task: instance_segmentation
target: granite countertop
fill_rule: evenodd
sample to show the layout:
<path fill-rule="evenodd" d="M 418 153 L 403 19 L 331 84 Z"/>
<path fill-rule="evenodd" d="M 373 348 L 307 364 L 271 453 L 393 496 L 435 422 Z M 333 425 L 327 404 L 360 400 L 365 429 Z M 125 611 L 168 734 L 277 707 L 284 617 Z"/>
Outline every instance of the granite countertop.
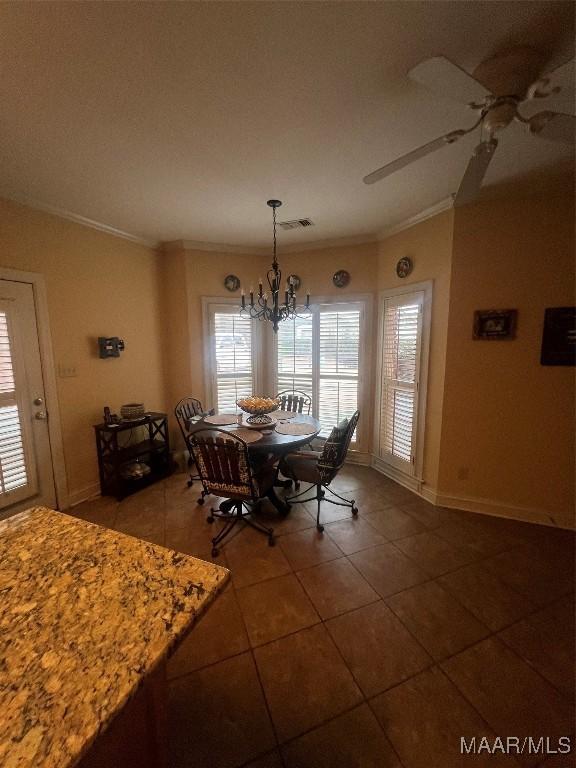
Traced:
<path fill-rule="evenodd" d="M 142 680 L 170 653 L 228 580 L 229 572 L 225 568 L 130 537 L 49 509 L 37 507 L 0 522 L 0 765 L 4 768 L 66 768 L 75 764 L 137 689 Z"/>

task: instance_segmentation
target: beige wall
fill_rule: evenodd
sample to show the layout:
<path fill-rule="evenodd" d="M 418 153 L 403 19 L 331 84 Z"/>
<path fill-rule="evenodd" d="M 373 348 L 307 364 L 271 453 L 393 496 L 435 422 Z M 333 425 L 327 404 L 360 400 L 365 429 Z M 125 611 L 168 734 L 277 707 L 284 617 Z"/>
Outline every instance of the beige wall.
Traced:
<path fill-rule="evenodd" d="M 545 307 L 574 306 L 574 200 L 569 196 L 503 200 L 466 207 L 455 212 L 454 239 L 439 484 L 440 493 L 463 499 L 485 499 L 494 511 L 530 519 L 547 512 L 547 521 L 573 526 L 574 486 L 574 368 L 540 366 L 540 351 Z M 474 341 L 471 335 L 474 309 L 513 308 L 518 310 L 517 338 L 512 341 Z"/>
<path fill-rule="evenodd" d="M 57 378 L 57 383 L 68 485 L 73 501 L 97 490 L 98 472 L 92 425 L 101 421 L 103 405 L 108 405 L 116 411 L 124 402 L 143 401 L 147 408 L 161 410 L 165 407 L 157 262 L 156 254 L 151 249 L 0 199 L 0 266 L 43 274 L 47 285 L 50 325 L 56 365 L 75 366 L 78 376 L 71 378 Z M 125 340 L 126 348 L 119 359 L 99 360 L 96 341 L 99 335 L 117 335 Z"/>
<path fill-rule="evenodd" d="M 433 280 L 433 287 L 428 388 L 425 435 L 423 476 L 424 487 L 435 491 L 438 481 L 446 352 L 452 247 L 453 211 L 449 210 L 384 240 L 379 245 L 377 288 L 383 290 Z M 399 259 L 409 255 L 414 265 L 412 273 L 406 278 L 397 278 L 396 265 Z"/>
<path fill-rule="evenodd" d="M 282 254 L 280 258 L 284 276 L 294 273 L 302 278 L 301 292 L 303 301 L 308 290 L 313 296 L 337 296 L 343 299 L 352 294 L 375 293 L 375 277 L 377 266 L 377 242 L 370 242 L 360 244 L 307 250 Z M 347 270 L 351 277 L 349 284 L 343 288 L 338 288 L 333 284 L 332 277 L 337 270 Z"/>

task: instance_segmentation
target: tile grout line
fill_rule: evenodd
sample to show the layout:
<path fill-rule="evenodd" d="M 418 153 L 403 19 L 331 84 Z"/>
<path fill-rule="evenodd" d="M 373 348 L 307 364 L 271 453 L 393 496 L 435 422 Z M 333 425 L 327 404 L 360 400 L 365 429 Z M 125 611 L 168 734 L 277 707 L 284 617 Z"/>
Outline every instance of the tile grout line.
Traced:
<path fill-rule="evenodd" d="M 437 667 L 450 683 L 455 686 L 468 704 L 476 711 L 482 722 L 486 722 L 474 705 L 459 688 L 448 676 L 444 670 L 440 665 L 448 661 L 463 652 L 491 638 L 495 638 L 501 643 L 522 662 L 526 665 L 542 679 L 546 683 L 552 687 L 555 691 L 561 695 L 564 701 L 565 696 L 557 687 L 546 678 L 514 649 L 498 636 L 502 631 L 515 624 L 525 620 L 532 616 L 565 599 L 570 593 L 568 590 L 566 593 L 556 597 L 552 600 L 542 605 L 538 605 L 531 611 L 497 630 L 493 630 L 489 627 L 485 627 L 490 631 L 487 636 L 476 642 L 439 661 L 433 659 L 431 665 L 423 669 L 411 676 L 389 688 L 382 691 L 369 699 L 366 698 L 357 682 L 352 671 L 346 662 L 342 657 L 339 649 L 331 636 L 327 626 L 326 631 L 341 658 L 342 662 L 358 686 L 362 697 L 362 702 L 357 704 L 334 717 L 328 719 L 322 723 L 317 725 L 294 738 L 285 742 L 287 744 L 316 729 L 321 727 L 332 720 L 343 715 L 359 706 L 363 703 L 366 702 L 370 708 L 371 712 L 375 715 L 370 704 L 371 701 L 390 690 L 404 684 L 413 678 L 427 670 L 432 668 Z M 531 542 L 520 542 L 500 551 L 484 555 L 480 559 L 467 564 L 460 566 L 454 570 L 443 573 L 429 579 L 421 584 L 426 584 L 431 582 L 435 582 L 443 576 L 451 573 L 455 573 L 468 567 L 476 564 L 481 566 L 487 561 L 502 554 L 508 553 L 525 545 Z M 272 726 L 276 741 L 276 748 L 280 755 L 281 760 L 285 764 L 284 758 L 280 748 L 280 743 L 272 717 L 269 709 L 267 700 L 260 676 L 258 666 L 254 654 L 254 649 L 250 640 L 242 611 L 240 610 L 242 619 L 250 645 L 249 649 L 257 672 L 260 688 L 264 697 L 268 715 Z M 350 560 L 348 555 L 343 553 L 341 557 L 333 558 L 297 571 L 294 570 L 290 563 L 288 563 L 290 567 L 289 573 L 294 575 L 306 593 L 305 588 L 299 578 L 298 573 L 321 565 L 343 559 L 344 556 L 352 566 L 369 585 L 370 583 L 358 570 L 354 564 Z M 391 610 L 402 625 L 409 633 L 413 637 L 414 637 L 410 631 L 404 624 L 401 619 L 386 602 L 387 599 L 408 590 L 413 589 L 416 585 L 413 586 L 387 596 L 384 599 L 376 589 L 376 592 L 379 596 L 378 600 L 375 600 L 365 605 L 372 605 L 381 600 Z M 394 545 L 394 541 L 399 541 L 405 538 L 409 538 L 419 534 L 410 534 L 410 536 L 403 537 L 393 540 L 386 539 L 386 543 L 392 544 L 396 550 L 400 552 L 414 563 L 418 565 L 417 561 L 412 557 L 403 552 L 398 547 Z M 527 596 L 515 589 L 515 587 L 497 575 L 493 574 L 496 579 L 504 584 L 514 593 L 521 597 L 527 599 Z M 484 627 L 484 623 L 470 611 L 459 599 L 457 595 L 453 595 L 449 590 L 446 590 L 450 596 L 466 610 L 477 618 Z M 205 666 L 171 679 L 170 681 L 180 679 L 192 673 L 219 663 L 226 659 L 223 659 L 218 662 Z M 256 647 L 262 647 L 294 634 L 303 630 L 298 630 Z M 360 606 L 360 608 L 356 608 L 337 614 L 334 618 L 345 615 L 361 608 L 365 606 Z M 114 510 L 114 519 L 116 521 L 119 510 L 119 504 L 117 504 Z M 324 619 L 320 618 L 320 621 L 310 626 L 316 626 L 320 623 L 325 624 L 330 619 Z M 280 577 L 272 577 L 272 579 L 266 579 L 247 586 L 251 586 Z M 430 529 L 426 528 L 421 533 L 427 532 L 432 534 L 436 529 Z M 247 652 L 243 651 L 237 654 L 233 654 L 227 658 L 232 658 Z M 237 601 L 236 588 L 232 582 L 232 589 Z M 340 549 L 334 540 L 329 535 L 329 538 L 339 550 Z M 445 542 L 456 549 L 459 548 L 449 542 Z M 164 536 L 166 536 L 166 521 L 164 524 Z M 271 750 L 267 750 L 261 754 L 266 754 Z M 164 510 L 164 517 L 166 517 L 166 510 Z M 370 525 L 370 522 L 364 518 L 366 522 Z M 367 547 L 363 549 L 370 549 L 373 547 Z M 486 726 L 492 730 L 488 723 Z M 380 532 L 375 529 L 374 530 L 381 535 Z M 365 551 L 361 549 L 356 552 Z M 395 750 L 393 744 L 391 744 L 392 748 Z M 301 530 L 311 530 L 308 528 Z M 380 724 L 378 718 L 375 719 Z M 332 521 L 335 523 L 341 521 Z M 297 530 L 292 533 L 297 533 Z M 417 641 L 417 638 L 413 638 Z"/>

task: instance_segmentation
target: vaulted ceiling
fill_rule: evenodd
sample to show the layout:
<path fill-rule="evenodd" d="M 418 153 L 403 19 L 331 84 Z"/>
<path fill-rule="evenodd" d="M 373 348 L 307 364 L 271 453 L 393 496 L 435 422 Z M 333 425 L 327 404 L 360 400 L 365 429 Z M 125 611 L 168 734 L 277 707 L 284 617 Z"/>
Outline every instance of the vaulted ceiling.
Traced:
<path fill-rule="evenodd" d="M 280 234 L 282 245 L 361 236 L 390 227 L 455 193 L 478 134 L 472 134 L 371 187 L 361 183 L 364 175 L 401 154 L 452 129 L 472 125 L 473 116 L 465 105 L 436 95 L 405 77 L 408 70 L 424 58 L 442 54 L 471 72 L 485 59 L 513 45 L 528 45 L 539 51 L 546 71 L 573 57 L 574 5 L 569 2 L 407 2 L 54 2 L 0 4 L 0 166 L 0 194 L 75 214 L 155 242 L 180 239 L 254 247 L 270 243 L 270 213 L 265 200 L 275 196 L 284 202 L 279 219 L 312 218 L 315 227 Z M 522 125 L 511 124 L 502 135 L 498 152 L 488 172 L 484 194 L 507 194 L 509 189 L 541 189 L 563 183 L 574 162 L 571 147 L 530 137 Z M 574 112 L 574 82 L 568 80 L 560 94 L 525 110 L 555 109 Z"/>

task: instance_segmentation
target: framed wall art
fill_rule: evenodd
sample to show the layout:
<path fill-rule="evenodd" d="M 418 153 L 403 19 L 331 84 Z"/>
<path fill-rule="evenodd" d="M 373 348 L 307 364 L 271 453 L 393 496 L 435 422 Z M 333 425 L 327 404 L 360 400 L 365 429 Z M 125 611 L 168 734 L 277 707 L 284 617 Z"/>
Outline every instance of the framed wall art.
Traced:
<path fill-rule="evenodd" d="M 559 308 L 546 308 L 545 313 L 541 352 L 541 364 L 548 366 L 576 366 L 576 307 L 561 307 Z"/>
<path fill-rule="evenodd" d="M 516 337 L 517 310 L 513 309 L 506 309 L 502 310 L 479 310 L 475 311 L 474 315 L 473 338 L 477 340 L 512 340 Z"/>

